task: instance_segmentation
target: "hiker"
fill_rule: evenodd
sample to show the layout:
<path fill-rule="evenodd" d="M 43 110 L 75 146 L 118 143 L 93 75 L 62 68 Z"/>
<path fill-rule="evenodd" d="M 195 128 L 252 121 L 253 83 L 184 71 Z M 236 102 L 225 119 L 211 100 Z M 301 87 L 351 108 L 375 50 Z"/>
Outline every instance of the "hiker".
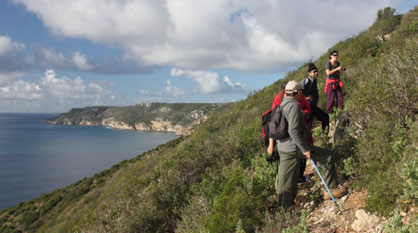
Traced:
<path fill-rule="evenodd" d="M 303 114 L 298 104 L 302 96 L 301 86 L 295 81 L 290 81 L 285 87 L 285 96 L 281 105 L 284 106 L 283 113 L 288 123 L 288 131 L 289 135 L 286 139 L 277 140 L 277 147 L 280 157 L 278 172 L 276 179 L 276 186 L 277 198 L 279 207 L 287 208 L 293 206 L 297 191 L 297 186 L 298 172 L 301 160 L 305 158 L 309 160 L 312 159 L 319 161 L 323 176 L 332 194 L 336 198 L 341 197 L 347 193 L 347 189 L 343 186 L 338 188 L 335 166 L 332 160 L 332 156 L 331 152 L 325 149 L 311 145 L 307 140 L 308 132 L 308 127 L 303 118 Z M 325 191 L 324 199 L 328 200 L 332 198 Z M 270 152 L 270 146 L 275 142 L 271 139 L 268 152 Z"/>
<path fill-rule="evenodd" d="M 311 113 L 311 108 L 309 104 L 306 100 L 304 96 L 302 95 L 300 100 L 298 103 L 301 109 L 304 114 L 304 118 L 307 125 L 308 124 L 308 120 Z M 288 82 L 283 82 L 281 85 L 281 90 L 275 97 L 273 101 L 272 108 L 273 110 L 276 106 L 280 105 L 283 100 L 284 96 L 285 91 L 285 87 L 287 83 Z M 300 170 L 298 182 L 305 182 L 304 172 L 306 167 L 306 159 L 302 159 L 300 166 Z M 310 144 L 313 144 L 313 139 L 311 130 L 309 129 L 308 137 L 307 139 Z"/>
<path fill-rule="evenodd" d="M 329 125 L 329 115 L 327 114 L 317 106 L 319 98 L 319 96 L 317 84 L 318 70 L 314 63 L 308 63 L 308 76 L 301 81 L 300 84 L 302 88 L 302 92 L 310 106 L 311 112 L 308 118 L 308 123 L 309 129 L 313 129 L 312 128 L 314 117 L 321 121 L 322 125 L 322 130 L 325 131 Z"/>
<path fill-rule="evenodd" d="M 338 51 L 334 50 L 329 55 L 330 60 L 326 63 L 325 67 L 326 71 L 326 76 L 327 74 L 324 92 L 328 94 L 327 95 L 326 112 L 329 114 L 333 112 L 334 99 L 337 98 L 337 107 L 343 109 L 343 103 L 342 90 L 343 84 L 340 79 L 340 74 L 343 74 L 343 69 L 338 60 Z"/>

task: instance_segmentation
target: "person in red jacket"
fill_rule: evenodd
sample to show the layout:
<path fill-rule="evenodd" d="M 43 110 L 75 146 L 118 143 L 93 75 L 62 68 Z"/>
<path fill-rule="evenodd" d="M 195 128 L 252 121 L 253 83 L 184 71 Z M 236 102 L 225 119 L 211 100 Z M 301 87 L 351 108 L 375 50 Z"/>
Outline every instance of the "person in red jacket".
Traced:
<path fill-rule="evenodd" d="M 313 144 L 313 139 L 312 134 L 308 120 L 309 115 L 311 112 L 311 108 L 309 104 L 303 95 L 302 95 L 300 100 L 298 103 L 301 109 L 304 114 L 304 118 L 306 123 L 308 126 L 308 136 L 307 140 L 312 146 Z M 272 108 L 273 110 L 276 106 L 280 105 L 283 100 L 284 96 L 282 93 L 285 93 L 285 87 L 287 83 L 288 82 L 283 82 L 281 85 L 281 89 L 280 91 L 275 97 L 273 101 Z M 301 182 L 305 181 L 304 174 L 304 173 L 306 166 L 306 159 L 302 159 L 300 166 L 300 172 L 299 181 Z"/>

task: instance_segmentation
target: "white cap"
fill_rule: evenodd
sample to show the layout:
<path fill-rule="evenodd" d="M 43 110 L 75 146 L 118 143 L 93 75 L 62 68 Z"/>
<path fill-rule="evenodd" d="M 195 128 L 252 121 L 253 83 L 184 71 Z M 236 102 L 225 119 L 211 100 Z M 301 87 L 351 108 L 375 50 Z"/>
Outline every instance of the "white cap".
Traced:
<path fill-rule="evenodd" d="M 302 89 L 301 85 L 297 82 L 293 80 L 291 81 L 290 81 L 286 84 L 285 88 L 285 92 L 289 94 L 296 92 L 297 92 L 297 91 Z"/>

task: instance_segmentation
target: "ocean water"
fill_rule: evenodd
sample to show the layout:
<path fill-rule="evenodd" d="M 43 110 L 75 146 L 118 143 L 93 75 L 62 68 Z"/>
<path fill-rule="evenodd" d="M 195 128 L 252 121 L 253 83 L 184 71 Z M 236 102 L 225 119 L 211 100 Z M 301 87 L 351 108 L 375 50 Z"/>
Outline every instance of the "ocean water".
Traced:
<path fill-rule="evenodd" d="M 61 188 L 106 169 L 123 160 L 131 158 L 177 137 L 171 133 L 112 130 L 104 127 L 82 126 L 67 126 L 49 125 L 42 122 L 43 119 L 54 117 L 59 114 L 0 114 L 0 210 L 10 207 L 56 189 Z"/>

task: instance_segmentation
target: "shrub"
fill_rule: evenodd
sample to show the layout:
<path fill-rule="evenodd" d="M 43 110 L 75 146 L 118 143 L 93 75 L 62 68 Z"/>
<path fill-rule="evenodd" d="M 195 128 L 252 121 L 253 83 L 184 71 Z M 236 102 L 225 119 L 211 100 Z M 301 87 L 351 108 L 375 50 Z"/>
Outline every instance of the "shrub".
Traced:
<path fill-rule="evenodd" d="M 266 215 L 266 223 L 264 227 L 261 231 L 256 231 L 259 232 L 267 233 L 286 232 L 288 233 L 293 232 L 308 232 L 307 225 L 307 217 L 309 214 L 309 210 L 304 210 L 302 211 L 293 209 L 285 211 L 282 210 L 278 211 L 273 215 Z"/>
<path fill-rule="evenodd" d="M 416 47 L 418 43 L 414 40 L 406 39 L 403 47 L 398 49 L 396 53 L 388 53 L 378 58 L 366 62 L 359 67 L 357 75 L 368 78 L 359 79 L 352 91 L 348 110 L 351 115 L 350 122 L 357 133 L 356 154 L 350 162 L 358 162 L 358 168 L 350 169 L 350 173 L 357 177 L 354 184 L 358 187 L 368 187 L 369 196 L 366 201 L 366 206 L 368 210 L 377 212 L 386 216 L 390 214 L 401 196 L 404 188 L 404 182 L 400 173 L 403 167 L 405 171 L 411 170 L 401 165 L 406 158 L 412 158 L 413 151 L 409 149 L 412 145 L 412 127 L 410 122 L 414 121 L 415 80 L 418 74 L 415 60 L 417 55 Z"/>
<path fill-rule="evenodd" d="M 31 225 L 37 220 L 38 220 L 39 216 L 39 212 L 38 212 L 34 210 L 29 210 L 31 211 L 26 211 L 23 215 L 21 221 L 20 219 L 20 223 L 25 227 L 23 228 L 30 228 Z"/>
<path fill-rule="evenodd" d="M 413 222 L 409 222 L 409 224 L 405 226 L 402 220 L 403 218 L 400 213 L 399 209 L 395 209 L 392 213 L 392 215 L 384 225 L 383 230 L 387 233 L 402 233 L 417 232 L 418 228 L 418 223 L 415 215 L 415 218 Z"/>
<path fill-rule="evenodd" d="M 237 227 L 238 222 L 245 230 L 247 232 L 253 231 L 261 223 L 262 215 L 262 206 L 261 201 L 254 198 L 251 194 L 251 186 L 249 176 L 247 173 L 238 166 L 233 169 L 222 187 L 222 192 L 215 198 L 213 211 L 207 219 L 206 227 L 209 232 L 233 232 Z"/>

